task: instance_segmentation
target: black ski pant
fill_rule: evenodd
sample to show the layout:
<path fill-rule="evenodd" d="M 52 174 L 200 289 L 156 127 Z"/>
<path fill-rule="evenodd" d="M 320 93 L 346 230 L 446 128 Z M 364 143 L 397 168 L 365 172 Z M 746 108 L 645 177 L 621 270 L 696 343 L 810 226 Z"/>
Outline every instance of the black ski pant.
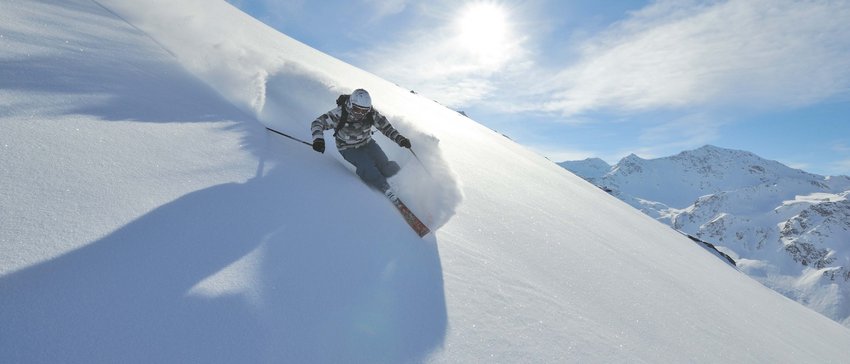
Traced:
<path fill-rule="evenodd" d="M 341 150 L 340 153 L 344 159 L 356 167 L 356 173 L 362 180 L 370 186 L 382 192 L 386 192 L 390 187 L 387 178 L 393 176 L 400 170 L 400 166 L 394 161 L 389 161 L 387 156 L 380 147 L 374 140 L 370 140 L 369 142 L 360 147 Z"/>

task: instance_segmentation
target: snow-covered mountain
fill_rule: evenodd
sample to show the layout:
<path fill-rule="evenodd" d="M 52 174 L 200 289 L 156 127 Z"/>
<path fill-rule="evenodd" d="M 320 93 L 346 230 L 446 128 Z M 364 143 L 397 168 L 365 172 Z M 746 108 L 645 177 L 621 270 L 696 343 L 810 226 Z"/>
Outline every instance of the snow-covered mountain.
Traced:
<path fill-rule="evenodd" d="M 736 260 L 741 270 L 774 289 L 850 327 L 850 202 L 846 199 L 850 191 L 850 179 L 846 176 L 821 176 L 790 168 L 778 162 L 763 159 L 749 152 L 706 146 L 670 157 L 647 160 L 631 155 L 606 170 L 600 162 L 592 160 L 560 163 L 563 167 L 573 171 L 633 206 L 681 231 L 713 244 Z"/>
<path fill-rule="evenodd" d="M 591 181 L 595 179 L 603 176 L 609 172 L 612 167 L 603 160 L 599 158 L 589 158 L 581 161 L 568 161 L 557 163 L 561 166 L 586 179 Z"/>
<path fill-rule="evenodd" d="M 466 117 L 280 34 L 222 1 L 12 0 L 0 2 L 0 288 L 0 363 L 169 363 L 173 362 L 320 363 L 428 363 L 795 362 L 843 363 L 850 353 L 850 330 L 762 286 L 682 236 L 563 169 Z M 333 150 L 320 155 L 302 144 L 265 131 L 267 125 L 307 140 L 310 120 L 331 108 L 337 95 L 357 87 L 369 89 L 377 106 L 411 142 L 421 161 L 377 135 L 378 141 L 403 170 L 393 181 L 401 195 L 436 231 L 420 240 L 383 196 L 367 188 Z"/>

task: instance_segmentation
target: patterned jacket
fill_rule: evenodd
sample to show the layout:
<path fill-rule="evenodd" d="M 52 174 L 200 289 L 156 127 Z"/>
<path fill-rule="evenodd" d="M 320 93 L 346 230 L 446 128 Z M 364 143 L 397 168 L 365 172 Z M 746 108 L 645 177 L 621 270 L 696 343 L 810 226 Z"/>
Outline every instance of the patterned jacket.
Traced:
<path fill-rule="evenodd" d="M 342 129 L 339 130 L 336 136 L 336 145 L 339 150 L 359 147 L 369 142 L 372 137 L 372 126 L 374 125 L 377 129 L 391 140 L 398 143 L 403 136 L 389 123 L 386 117 L 373 108 L 372 111 L 360 120 L 355 120 L 351 114 L 348 115 L 348 120 Z M 318 117 L 311 124 L 311 130 L 313 139 L 323 138 L 323 131 L 333 129 L 335 129 L 341 120 L 342 114 L 342 108 L 338 107 Z"/>

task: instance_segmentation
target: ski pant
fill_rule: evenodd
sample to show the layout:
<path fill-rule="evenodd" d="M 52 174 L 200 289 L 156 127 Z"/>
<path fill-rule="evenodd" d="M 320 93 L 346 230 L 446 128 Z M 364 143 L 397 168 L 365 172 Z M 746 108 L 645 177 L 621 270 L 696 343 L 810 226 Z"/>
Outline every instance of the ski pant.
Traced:
<path fill-rule="evenodd" d="M 400 170 L 400 166 L 394 161 L 389 161 L 387 156 L 380 147 L 374 140 L 370 140 L 369 142 L 360 147 L 341 150 L 340 153 L 344 159 L 356 167 L 356 173 L 362 180 L 370 186 L 382 192 L 386 192 L 390 187 L 387 178 L 393 176 Z"/>

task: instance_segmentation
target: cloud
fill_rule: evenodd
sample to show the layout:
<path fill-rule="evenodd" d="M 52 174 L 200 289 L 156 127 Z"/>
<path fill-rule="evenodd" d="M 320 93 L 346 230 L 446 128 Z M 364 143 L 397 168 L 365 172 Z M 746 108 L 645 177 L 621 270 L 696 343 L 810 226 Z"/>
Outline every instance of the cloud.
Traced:
<path fill-rule="evenodd" d="M 474 33 L 472 38 L 479 37 L 478 42 L 470 37 L 469 27 L 464 28 L 463 19 L 464 8 L 453 1 L 437 6 L 444 9 L 436 11 L 425 5 L 420 5 L 420 15 L 432 18 L 425 21 L 419 21 L 420 26 L 406 31 L 393 42 L 386 42 L 368 50 L 353 55 L 356 63 L 388 80 L 409 88 L 451 107 L 457 107 L 488 98 L 495 92 L 503 89 L 501 82 L 509 75 L 517 75 L 527 64 L 529 52 L 524 47 L 524 39 L 510 22 L 510 16 L 501 18 L 504 24 L 497 24 L 499 32 Z M 489 17 L 498 21 L 500 17 Z M 488 23 L 481 26 L 493 26 Z"/>
<path fill-rule="evenodd" d="M 841 175 L 850 176 L 850 159 L 843 159 L 845 160 L 840 160 L 830 163 L 828 169 L 828 173 L 831 175 Z"/>
<path fill-rule="evenodd" d="M 842 142 L 837 142 L 832 145 L 830 149 L 836 152 L 845 154 L 850 153 L 850 145 L 847 144 Z"/>
<path fill-rule="evenodd" d="M 850 176 L 850 146 L 843 142 L 838 142 L 830 146 L 831 150 L 839 155 L 834 157 L 839 158 L 828 165 L 828 173 L 835 175 L 846 175 Z"/>
<path fill-rule="evenodd" d="M 838 96 L 846 97 L 850 88 L 850 20 L 850 2 L 836 1 L 738 0 L 705 3 L 672 0 L 656 2 L 583 44 L 580 61 L 560 72 L 538 92 L 542 95 L 555 95 L 542 104 L 531 102 L 526 106 L 569 115 L 605 108 L 633 111 L 691 107 L 742 106 L 755 108 L 800 107 Z"/>
<path fill-rule="evenodd" d="M 371 5 L 374 9 L 373 18 L 378 19 L 388 16 L 400 13 L 407 7 L 407 0 L 362 0 L 367 4 Z"/>
<path fill-rule="evenodd" d="M 686 116 L 656 121 L 626 119 L 608 123 L 607 129 L 614 135 L 609 138 L 597 131 L 592 132 L 585 128 L 572 129 L 572 133 L 592 135 L 599 140 L 588 143 L 566 143 L 560 138 L 552 139 L 536 136 L 536 132 L 529 132 L 534 129 L 526 125 L 516 137 L 523 140 L 523 144 L 538 153 L 556 161 L 577 160 L 593 157 L 599 157 L 611 163 L 615 163 L 626 155 L 634 153 L 643 158 L 654 158 L 676 154 L 684 150 L 696 149 L 707 144 L 713 144 L 721 139 L 721 129 L 728 123 L 706 114 L 691 114 Z M 587 145 L 600 146 L 605 145 L 602 150 L 586 150 Z"/>
<path fill-rule="evenodd" d="M 638 138 L 639 143 L 650 146 L 641 148 L 642 155 L 664 155 L 686 149 L 696 148 L 711 143 L 720 137 L 720 129 L 724 123 L 711 116 L 703 114 L 692 114 L 686 116 L 654 125 L 642 130 Z"/>
<path fill-rule="evenodd" d="M 543 112 L 572 117 L 588 112 L 602 110 L 628 112 L 697 108 L 704 110 L 733 107 L 753 110 L 798 108 L 831 99 L 850 97 L 850 14 L 850 2 L 834 1 L 752 0 L 710 1 L 663 0 L 655 2 L 580 43 L 575 51 L 561 52 L 542 42 L 540 34 L 531 33 L 520 17 L 510 14 L 509 32 L 497 50 L 482 58 L 460 42 L 456 22 L 463 8 L 454 2 L 440 2 L 436 5 L 417 4 L 417 27 L 400 34 L 395 42 L 386 42 L 354 55 L 355 63 L 383 77 L 453 107 L 475 105 L 496 111 L 514 113 Z M 578 55 L 573 59 L 562 62 L 562 68 L 552 67 L 552 56 L 557 53 Z M 400 0 L 387 3 L 386 14 L 403 10 L 410 5 Z M 518 5 L 509 5 L 505 9 L 521 12 Z"/>

